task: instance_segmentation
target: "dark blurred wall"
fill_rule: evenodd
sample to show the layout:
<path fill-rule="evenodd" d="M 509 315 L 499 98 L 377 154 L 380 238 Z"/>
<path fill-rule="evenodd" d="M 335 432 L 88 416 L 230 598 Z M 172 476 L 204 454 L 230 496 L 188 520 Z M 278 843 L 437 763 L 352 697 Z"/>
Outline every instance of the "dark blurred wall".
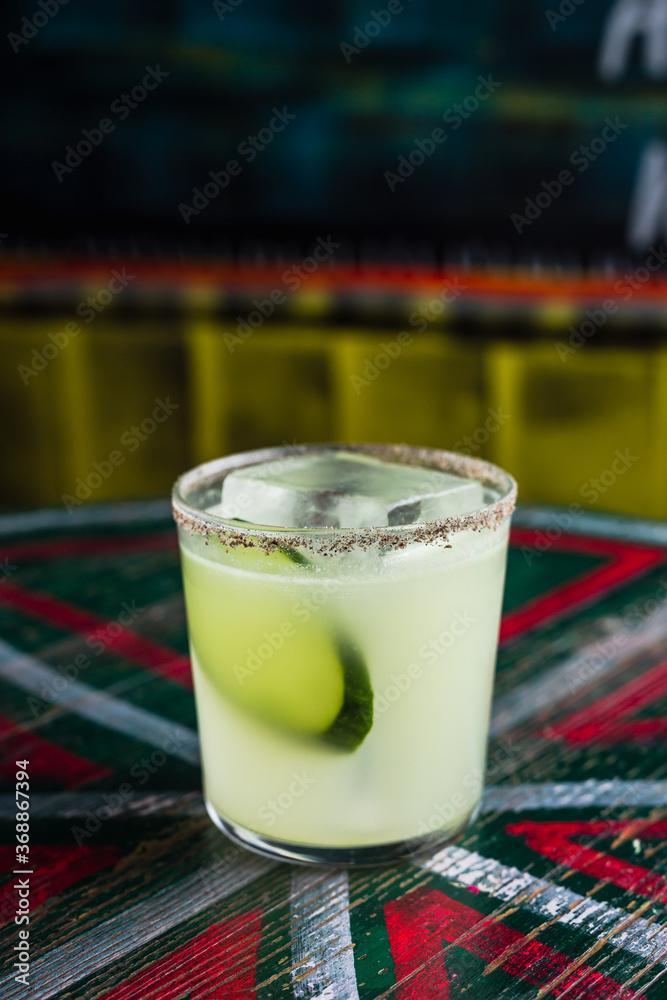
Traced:
<path fill-rule="evenodd" d="M 105 237 L 133 237 L 166 253 L 180 245 L 211 248 L 254 235 L 305 241 L 330 231 L 357 240 L 375 236 L 420 239 L 445 247 L 472 243 L 471 253 L 498 259 L 537 247 L 577 263 L 579 251 L 642 251 L 665 236 L 667 225 L 667 4 L 664 0 L 400 0 L 315 5 L 301 0 L 129 0 L 105 4 L 82 0 L 8 0 L 2 10 L 5 50 L 1 65 L 4 98 L 0 115 L 4 198 L 2 225 L 7 242 L 41 238 L 63 247 Z"/>

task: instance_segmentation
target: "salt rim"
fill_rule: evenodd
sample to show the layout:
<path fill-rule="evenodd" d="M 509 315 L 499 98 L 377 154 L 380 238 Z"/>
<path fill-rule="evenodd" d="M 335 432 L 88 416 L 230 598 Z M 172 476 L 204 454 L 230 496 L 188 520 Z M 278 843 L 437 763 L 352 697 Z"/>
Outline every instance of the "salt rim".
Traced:
<path fill-rule="evenodd" d="M 415 542 L 429 543 L 447 541 L 452 534 L 462 531 L 497 530 L 514 511 L 518 487 L 512 476 L 485 460 L 453 452 L 403 445 L 369 444 L 339 444 L 333 443 L 267 448 L 226 456 L 195 467 L 179 477 L 172 490 L 173 515 L 179 526 L 192 533 L 216 537 L 229 548 L 244 547 L 260 548 L 268 554 L 276 549 L 303 548 L 320 555 L 332 555 L 356 548 L 366 549 L 376 544 L 401 549 Z M 466 514 L 411 525 L 353 528 L 297 529 L 268 526 L 240 525 L 192 506 L 183 498 L 189 490 L 208 481 L 212 484 L 233 470 L 289 456 L 326 453 L 332 451 L 350 451 L 422 468 L 454 473 L 477 481 L 500 492 L 500 499 Z"/>

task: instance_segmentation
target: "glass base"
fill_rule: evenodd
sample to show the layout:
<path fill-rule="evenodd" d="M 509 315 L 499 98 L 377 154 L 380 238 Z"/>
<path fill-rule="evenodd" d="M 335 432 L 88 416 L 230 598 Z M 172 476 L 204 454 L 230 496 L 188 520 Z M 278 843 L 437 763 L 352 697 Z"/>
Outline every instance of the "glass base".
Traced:
<path fill-rule="evenodd" d="M 359 866 L 382 866 L 408 860 L 417 860 L 422 856 L 428 856 L 444 846 L 461 833 L 475 820 L 479 811 L 479 803 L 462 823 L 455 827 L 436 831 L 427 835 L 404 841 L 357 847 L 331 847 L 284 842 L 273 839 L 243 827 L 221 816 L 206 798 L 206 809 L 212 821 L 226 836 L 239 845 L 264 857 L 306 865 Z"/>

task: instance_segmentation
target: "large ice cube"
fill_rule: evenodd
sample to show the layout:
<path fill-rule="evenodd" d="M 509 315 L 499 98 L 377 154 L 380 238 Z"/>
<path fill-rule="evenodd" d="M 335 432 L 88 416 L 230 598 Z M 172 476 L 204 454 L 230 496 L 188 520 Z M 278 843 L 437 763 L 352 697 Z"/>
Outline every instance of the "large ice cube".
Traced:
<path fill-rule="evenodd" d="M 375 527 L 422 522 L 469 512 L 484 504 L 483 488 L 479 482 L 435 470 L 385 462 L 370 456 L 349 452 L 330 452 L 288 457 L 237 470 L 224 478 L 221 501 L 210 511 L 223 517 L 239 519 L 256 524 L 289 528 L 340 528 Z"/>

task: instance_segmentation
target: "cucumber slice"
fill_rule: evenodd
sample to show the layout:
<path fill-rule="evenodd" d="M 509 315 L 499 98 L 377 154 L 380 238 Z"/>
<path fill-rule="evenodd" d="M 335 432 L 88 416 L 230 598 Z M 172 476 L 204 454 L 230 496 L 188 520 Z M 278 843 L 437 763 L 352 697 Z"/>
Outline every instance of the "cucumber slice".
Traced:
<path fill-rule="evenodd" d="M 222 695 L 250 715 L 295 736 L 318 739 L 333 748 L 350 751 L 359 746 L 372 727 L 373 695 L 365 662 L 353 642 L 329 624 L 324 610 L 295 616 L 294 592 L 261 584 L 256 575 L 265 567 L 268 573 L 313 569 L 313 565 L 296 550 L 277 550 L 266 555 L 255 547 L 236 551 L 254 577 L 231 579 L 220 565 L 184 552 L 183 564 L 189 627 L 193 648 L 202 670 Z"/>
<path fill-rule="evenodd" d="M 295 564 L 302 567 L 312 569 L 316 568 L 312 562 L 302 553 L 298 550 L 290 547 L 286 547 L 279 550 L 285 555 Z"/>
<path fill-rule="evenodd" d="M 344 687 L 343 705 L 332 725 L 322 737 L 327 743 L 340 749 L 350 751 L 356 749 L 369 733 L 373 723 L 373 693 L 366 664 L 361 654 L 348 638 L 339 633 L 337 637 L 337 647 L 339 659 L 343 669 Z"/>

